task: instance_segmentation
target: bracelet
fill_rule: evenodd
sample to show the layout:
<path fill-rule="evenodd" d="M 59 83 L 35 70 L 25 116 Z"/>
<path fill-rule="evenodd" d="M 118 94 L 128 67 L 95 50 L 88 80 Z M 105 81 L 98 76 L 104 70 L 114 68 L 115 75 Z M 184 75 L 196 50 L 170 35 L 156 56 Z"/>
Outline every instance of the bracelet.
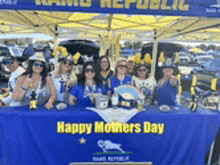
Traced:
<path fill-rule="evenodd" d="M 49 100 L 48 103 L 53 103 L 53 101 L 51 100 Z"/>
<path fill-rule="evenodd" d="M 22 84 L 21 89 L 27 92 L 28 90 L 28 88 L 27 88 L 23 85 Z"/>

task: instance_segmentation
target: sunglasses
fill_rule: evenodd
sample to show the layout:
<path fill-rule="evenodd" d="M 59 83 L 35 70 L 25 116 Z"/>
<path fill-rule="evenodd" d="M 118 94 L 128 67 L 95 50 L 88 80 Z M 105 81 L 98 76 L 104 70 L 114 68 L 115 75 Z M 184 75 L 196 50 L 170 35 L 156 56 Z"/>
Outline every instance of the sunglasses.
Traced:
<path fill-rule="evenodd" d="M 94 70 L 92 69 L 85 69 L 85 72 L 89 73 L 88 72 L 94 73 Z"/>
<path fill-rule="evenodd" d="M 6 59 L 8 60 L 4 60 L 3 63 L 6 65 L 15 63 L 14 62 L 14 60 L 10 59 Z"/>
<path fill-rule="evenodd" d="M 101 61 L 101 63 L 108 63 L 108 61 Z"/>
<path fill-rule="evenodd" d="M 44 65 L 45 64 L 38 63 L 34 63 L 33 66 L 36 67 L 42 67 L 43 69 Z"/>
<path fill-rule="evenodd" d="M 147 70 L 145 69 L 138 69 L 139 72 L 145 72 Z"/>
<path fill-rule="evenodd" d="M 118 68 L 128 68 L 128 66 L 126 65 L 118 65 Z"/>
<path fill-rule="evenodd" d="M 63 61 L 64 66 L 65 65 L 72 66 L 72 63 L 71 63 L 67 61 Z"/>

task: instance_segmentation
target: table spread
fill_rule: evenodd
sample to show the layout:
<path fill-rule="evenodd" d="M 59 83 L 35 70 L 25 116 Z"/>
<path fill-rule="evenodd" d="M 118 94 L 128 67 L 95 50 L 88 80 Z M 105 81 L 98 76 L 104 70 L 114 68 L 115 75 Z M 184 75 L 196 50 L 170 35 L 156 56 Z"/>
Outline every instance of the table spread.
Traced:
<path fill-rule="evenodd" d="M 87 162 L 92 162 L 96 164 L 103 162 L 145 162 L 162 165 L 171 164 L 175 165 L 180 164 L 199 165 L 204 164 L 204 158 L 208 151 L 217 133 L 219 124 L 219 117 L 218 113 L 203 109 L 198 109 L 198 111 L 193 113 L 187 107 L 171 107 L 171 112 L 161 112 L 157 106 L 153 107 L 146 107 L 146 111 L 138 113 L 126 123 L 121 124 L 117 122 L 113 123 L 106 123 L 98 114 L 83 107 L 73 106 L 69 106 L 64 110 L 59 110 L 55 108 L 51 110 L 47 110 L 40 106 L 37 110 L 29 110 L 28 107 L 9 107 L 0 109 L 0 164 L 5 165 L 47 165 L 61 165 Z"/>

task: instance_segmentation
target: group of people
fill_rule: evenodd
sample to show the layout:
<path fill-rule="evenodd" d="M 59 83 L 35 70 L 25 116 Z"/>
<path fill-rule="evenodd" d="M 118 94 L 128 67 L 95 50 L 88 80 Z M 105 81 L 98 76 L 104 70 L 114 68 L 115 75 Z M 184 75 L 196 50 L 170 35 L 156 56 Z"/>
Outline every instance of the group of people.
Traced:
<path fill-rule="evenodd" d="M 19 65 L 23 61 L 17 57 L 9 56 L 5 57 L 3 62 L 11 72 L 11 76 L 8 83 L 8 89 L 1 89 L 10 94 L 6 97 L 0 100 L 0 106 L 22 106 L 29 105 L 30 98 L 33 91 L 35 92 L 38 104 L 44 105 L 48 109 L 52 109 L 55 103 L 64 102 L 70 104 L 76 104 L 80 106 L 93 106 L 94 104 L 91 99 L 91 96 L 96 93 L 100 93 L 104 95 L 114 94 L 115 88 L 121 85 L 129 85 L 133 86 L 141 93 L 147 97 L 154 96 L 155 102 L 159 105 L 165 104 L 170 105 L 175 105 L 175 96 L 177 93 L 177 80 L 173 74 L 175 69 L 166 65 L 163 69 L 163 78 L 157 83 L 153 76 L 150 75 L 150 65 L 145 63 L 135 64 L 135 60 L 129 60 L 121 58 L 115 63 L 115 71 L 111 70 L 111 65 L 108 56 L 101 56 L 96 64 L 94 61 L 85 62 L 83 66 L 82 73 L 78 75 L 74 75 L 74 62 L 70 56 L 63 57 L 58 60 L 54 71 L 48 73 L 47 63 L 42 53 L 37 52 L 32 56 L 30 57 L 26 70 Z"/>

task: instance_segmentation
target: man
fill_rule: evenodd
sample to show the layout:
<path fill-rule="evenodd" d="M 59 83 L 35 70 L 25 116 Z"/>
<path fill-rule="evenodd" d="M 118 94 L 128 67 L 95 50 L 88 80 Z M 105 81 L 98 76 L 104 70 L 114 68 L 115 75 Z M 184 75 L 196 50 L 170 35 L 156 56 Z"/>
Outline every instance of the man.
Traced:
<path fill-rule="evenodd" d="M 1 100 L 0 101 L 0 106 L 9 105 L 13 99 L 12 98 L 12 93 L 15 87 L 17 78 L 25 71 L 20 65 L 19 67 L 19 63 L 23 61 L 25 59 L 21 57 L 16 57 L 9 55 L 10 56 L 6 56 L 3 60 L 3 64 L 5 64 L 10 71 L 11 73 L 8 83 L 8 88 L 1 88 L 0 90 L 3 95 L 7 95 L 9 96 L 5 97 Z"/>

